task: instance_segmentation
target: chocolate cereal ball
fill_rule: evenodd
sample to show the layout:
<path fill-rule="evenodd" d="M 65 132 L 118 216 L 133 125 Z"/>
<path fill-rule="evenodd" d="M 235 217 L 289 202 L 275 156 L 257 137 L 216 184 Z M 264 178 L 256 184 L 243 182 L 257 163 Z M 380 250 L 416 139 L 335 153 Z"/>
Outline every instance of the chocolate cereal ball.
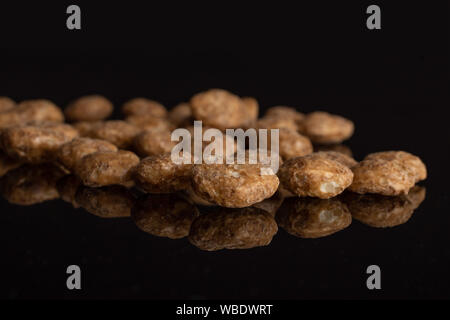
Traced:
<path fill-rule="evenodd" d="M 113 104 L 106 98 L 100 95 L 87 95 L 79 98 L 72 102 L 65 108 L 64 113 L 68 121 L 90 121 L 88 122 L 103 120 L 107 118 L 112 114 L 113 110 Z"/>

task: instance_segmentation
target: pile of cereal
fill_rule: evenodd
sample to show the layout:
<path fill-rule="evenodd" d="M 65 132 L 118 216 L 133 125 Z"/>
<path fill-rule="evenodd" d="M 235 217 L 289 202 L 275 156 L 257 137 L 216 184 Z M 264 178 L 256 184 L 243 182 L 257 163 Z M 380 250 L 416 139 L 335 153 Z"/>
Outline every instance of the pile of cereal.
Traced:
<path fill-rule="evenodd" d="M 355 125 L 348 119 L 321 111 L 304 114 L 289 106 L 275 106 L 268 109 L 263 117 L 259 117 L 259 103 L 254 97 L 240 97 L 223 89 L 212 89 L 194 95 L 191 99 L 168 110 L 159 102 L 144 98 L 135 98 L 124 103 L 121 109 L 123 120 L 110 119 L 114 109 L 112 102 L 100 95 L 83 96 L 73 101 L 63 110 L 49 100 L 29 100 L 18 103 L 6 97 L 0 97 L 0 192 L 11 203 L 29 205 L 61 197 L 65 201 L 101 217 L 132 216 L 140 229 L 171 238 L 188 237 L 193 244 L 206 250 L 216 250 L 224 248 L 246 248 L 268 244 L 280 226 L 295 235 L 306 238 L 326 236 L 347 227 L 354 218 L 374 226 L 391 226 L 408 218 L 423 197 L 419 196 L 417 183 L 427 177 L 427 170 L 420 158 L 404 151 L 390 151 L 371 153 L 359 162 L 354 159 L 349 148 L 341 144 L 353 135 Z M 173 141 L 172 134 L 175 129 L 184 128 L 194 134 L 193 121 L 202 121 L 203 128 L 214 129 L 224 133 L 228 129 L 267 129 L 268 135 L 277 128 L 279 139 L 278 149 L 280 168 L 274 173 L 269 164 L 258 158 L 256 163 L 248 163 L 248 149 L 245 155 L 245 163 L 224 163 L 198 162 L 191 153 L 184 153 L 191 161 L 184 163 L 174 163 L 171 154 L 178 141 Z M 376 213 L 385 208 L 374 205 L 374 199 L 387 206 L 400 206 L 404 215 L 387 223 L 378 222 Z M 223 153 L 227 158 L 236 156 L 235 140 L 224 134 Z M 199 213 L 197 206 L 212 208 L 218 212 Z M 202 139 L 200 149 L 206 150 L 209 143 Z M 229 144 L 234 146 L 232 152 L 224 146 Z M 269 142 L 269 153 L 274 150 Z"/>

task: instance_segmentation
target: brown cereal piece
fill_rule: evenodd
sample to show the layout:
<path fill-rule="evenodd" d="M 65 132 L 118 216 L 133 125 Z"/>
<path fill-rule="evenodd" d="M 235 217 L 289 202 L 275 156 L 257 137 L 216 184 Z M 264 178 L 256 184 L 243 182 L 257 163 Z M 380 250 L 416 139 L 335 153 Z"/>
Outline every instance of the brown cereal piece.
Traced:
<path fill-rule="evenodd" d="M 11 110 L 12 109 L 16 106 L 16 102 L 11 99 L 8 97 L 4 97 L 0 96 L 0 113 Z"/>
<path fill-rule="evenodd" d="M 110 120 L 108 121 L 100 122 L 96 125 L 90 130 L 89 137 L 98 139 L 105 140 L 115 145 L 121 149 L 126 149 L 132 146 L 133 140 L 141 131 L 139 128 L 124 121 L 118 120 Z"/>
<path fill-rule="evenodd" d="M 129 115 L 125 120 L 125 121 L 142 130 L 148 129 L 153 130 L 172 130 L 173 126 L 168 120 L 150 115 Z"/>
<path fill-rule="evenodd" d="M 205 163 L 194 165 L 193 174 L 192 186 L 194 190 L 199 196 L 207 201 L 226 207 L 235 208 L 246 207 L 270 197 L 276 192 L 279 184 L 279 180 L 268 164 L 249 164 L 248 156 L 244 164 L 230 164 L 209 164 Z"/>
<path fill-rule="evenodd" d="M 100 95 L 87 95 L 79 98 L 72 102 L 65 108 L 64 113 L 68 121 L 86 121 L 90 122 L 103 120 L 107 118 L 112 114 L 113 110 L 113 104 L 106 98 Z"/>
<path fill-rule="evenodd" d="M 92 187 L 98 187 L 117 184 L 120 185 L 128 185 L 132 179 L 135 167 L 139 164 L 139 158 L 134 153 L 127 151 L 121 150 L 117 152 L 98 152 L 87 155 L 78 162 L 75 172 L 81 179 L 84 185 Z"/>
<path fill-rule="evenodd" d="M 362 195 L 349 192 L 345 194 L 344 199 L 348 206 L 353 217 L 357 220 L 369 226 L 380 228 L 393 227 L 406 223 L 410 218 L 415 210 L 425 198 L 425 188 L 416 186 L 407 195 L 393 196 L 386 196 L 374 194 Z"/>
<path fill-rule="evenodd" d="M 216 212 L 204 214 L 195 219 L 191 227 L 189 235 L 189 241 L 195 246 L 202 250 L 211 251 L 226 249 L 246 249 L 268 245 L 278 230 L 278 226 L 272 216 L 264 210 L 258 208 L 250 207 L 249 208 L 233 209 L 221 208 Z"/>
<path fill-rule="evenodd" d="M 23 163 L 22 161 L 19 161 L 10 157 L 2 152 L 0 152 L 0 177 L 4 176 L 6 173 L 16 168 L 20 167 Z"/>
<path fill-rule="evenodd" d="M 35 163 L 50 162 L 56 160 L 57 151 L 62 145 L 70 141 L 78 136 L 78 132 L 71 125 L 56 123 L 45 123 L 38 125 L 27 125 L 8 128 L 4 129 L 0 138 L 2 146 L 7 155 L 15 159 L 26 162 Z"/>
<path fill-rule="evenodd" d="M 327 199 L 336 196 L 346 189 L 352 183 L 353 173 L 349 168 L 338 162 L 314 153 L 306 156 L 294 158 L 287 160 L 281 167 L 278 173 L 281 182 L 284 188 L 295 195 L 302 197 L 317 197 L 323 199 Z"/>
<path fill-rule="evenodd" d="M 137 187 L 145 192 L 152 193 L 169 193 L 187 189 L 190 185 L 192 177 L 192 164 L 176 164 L 171 159 L 171 153 L 167 153 L 161 155 L 148 157 L 142 160 L 136 168 L 135 173 L 135 180 Z"/>
<path fill-rule="evenodd" d="M 114 185 L 98 188 L 85 187 L 83 186 L 78 189 L 75 196 L 75 200 L 78 205 L 90 213 L 102 218 L 110 218 L 129 217 L 131 214 L 131 210 L 134 205 L 135 201 L 134 195 L 124 186 Z"/>
<path fill-rule="evenodd" d="M 57 156 L 58 161 L 66 168 L 71 171 L 74 171 L 78 162 L 85 156 L 89 154 L 101 151 L 104 152 L 117 152 L 118 148 L 114 145 L 104 140 L 94 139 L 84 137 L 80 138 L 76 138 L 66 144 L 62 145 L 58 151 Z"/>
<path fill-rule="evenodd" d="M 247 123 L 251 123 L 257 120 L 259 115 L 259 104 L 257 100 L 255 98 L 251 97 L 244 97 L 241 99 L 246 111 L 246 121 Z"/>
<path fill-rule="evenodd" d="M 122 113 L 126 116 L 130 116 L 134 115 L 139 116 L 150 116 L 159 118 L 163 118 L 167 116 L 167 111 L 165 107 L 160 103 L 156 101 L 144 98 L 135 98 L 130 100 L 123 104 L 122 109 Z"/>
<path fill-rule="evenodd" d="M 282 158 L 284 160 L 307 155 L 313 152 L 313 148 L 310 140 L 306 137 L 294 131 L 282 127 L 279 131 L 279 154 Z M 270 137 L 270 132 L 267 133 L 269 147 L 271 148 Z"/>
<path fill-rule="evenodd" d="M 198 195 L 195 192 L 192 188 L 191 184 L 187 189 L 184 190 L 184 193 L 188 201 L 189 201 L 196 205 L 203 206 L 216 206 L 215 204 L 208 201 L 202 198 Z"/>
<path fill-rule="evenodd" d="M 339 143 L 351 137 L 354 131 L 354 126 L 353 122 L 340 116 L 319 111 L 310 113 L 305 117 L 304 124 L 304 132 L 314 143 L 323 144 L 332 144 Z"/>
<path fill-rule="evenodd" d="M 255 207 L 263 210 L 267 212 L 274 218 L 277 211 L 281 206 L 284 200 L 284 196 L 279 192 L 277 191 L 273 196 L 258 203 L 253 204 L 252 207 Z"/>
<path fill-rule="evenodd" d="M 178 143 L 171 141 L 171 132 L 167 130 L 145 130 L 138 134 L 135 138 L 133 142 L 134 149 L 139 155 L 143 157 L 155 155 L 159 155 L 171 152 L 172 148 Z"/>
<path fill-rule="evenodd" d="M 75 199 L 75 196 L 78 189 L 82 184 L 81 180 L 75 175 L 70 174 L 70 175 L 63 176 L 62 178 L 58 180 L 56 184 L 56 188 L 58 191 L 60 198 L 64 201 L 69 203 L 73 205 L 74 208 L 78 208 L 79 206 Z"/>
<path fill-rule="evenodd" d="M 298 126 L 293 118 L 274 117 L 270 117 L 266 116 L 264 117 L 259 119 L 256 123 L 256 129 L 282 129 L 280 128 L 288 129 L 292 131 L 296 131 L 298 130 Z"/>
<path fill-rule="evenodd" d="M 101 123 L 101 121 L 96 121 L 92 122 L 86 121 L 79 121 L 81 122 L 76 122 L 72 123 L 72 126 L 79 132 L 79 136 L 82 137 L 89 137 L 91 134 L 92 129 L 100 125 Z"/>
<path fill-rule="evenodd" d="M 405 194 L 414 186 L 416 179 L 416 171 L 412 170 L 404 161 L 395 158 L 391 159 L 387 159 L 383 157 L 370 157 L 370 156 L 352 168 L 354 175 L 353 183 L 349 188 L 349 190 L 360 194 L 371 193 L 375 193 L 390 196 Z"/>
<path fill-rule="evenodd" d="M 364 159 L 382 159 L 388 161 L 397 160 L 403 163 L 407 168 L 411 170 L 411 174 L 414 175 L 416 183 L 427 178 L 427 170 L 425 165 L 419 157 L 415 156 L 410 153 L 402 151 L 386 151 L 384 152 L 378 152 L 367 155 Z"/>
<path fill-rule="evenodd" d="M 286 106 L 275 106 L 268 109 L 265 114 L 265 118 L 275 118 L 288 119 L 295 122 L 297 129 L 299 132 L 303 132 L 303 124 L 305 117 L 306 116 L 302 113 L 297 111 L 295 108 Z"/>
<path fill-rule="evenodd" d="M 192 223 L 199 214 L 198 209 L 192 204 L 175 194 L 156 194 L 154 195 L 145 195 L 139 198 L 132 210 L 132 218 L 139 229 L 154 236 L 165 237 L 172 239 L 179 239 L 187 236 L 189 232 Z"/>
<path fill-rule="evenodd" d="M 342 144 L 331 144 L 327 145 L 315 145 L 313 146 L 314 150 L 314 152 L 327 151 L 329 151 L 338 152 L 350 157 L 354 157 L 353 156 L 352 150 L 347 146 Z"/>
<path fill-rule="evenodd" d="M 40 99 L 38 100 L 27 100 L 20 103 L 15 107 L 7 111 L 0 113 L 0 128 L 5 128 L 19 125 L 30 124 L 38 124 L 46 122 L 64 122 L 64 116 L 62 112 L 55 104 L 48 100 Z"/>
<path fill-rule="evenodd" d="M 59 198 L 59 194 L 56 188 L 56 182 L 65 174 L 59 167 L 49 164 L 41 164 L 39 165 L 25 165 L 8 172 L 0 181 L 0 192 L 7 201 L 14 204 L 23 205 L 31 205 Z"/>
<path fill-rule="evenodd" d="M 320 151 L 315 153 L 317 156 L 321 156 L 326 158 L 329 159 L 334 160 L 350 168 L 354 167 L 359 163 L 351 157 L 339 152 L 329 151 Z"/>
<path fill-rule="evenodd" d="M 237 150 L 238 145 L 236 139 L 232 136 L 225 133 L 221 131 L 223 136 L 222 143 L 223 149 L 222 153 L 224 157 L 234 155 Z M 216 156 L 215 149 L 213 149 L 209 149 L 208 146 L 212 146 L 209 148 L 212 148 L 215 138 L 212 138 L 211 141 L 206 141 L 205 135 L 206 131 L 210 129 L 219 130 L 219 129 L 203 126 L 202 128 L 203 136 L 201 137 L 202 151 L 206 151 L 211 150 L 211 155 Z M 194 153 L 195 144 L 194 131 L 194 126 L 189 126 L 185 128 L 190 132 L 191 136 L 191 153 Z M 227 142 L 233 147 L 227 149 Z"/>
<path fill-rule="evenodd" d="M 187 103 L 180 103 L 174 107 L 169 111 L 168 118 L 171 123 L 176 127 L 183 127 L 188 126 L 193 124 L 193 120 L 191 106 Z"/>
<path fill-rule="evenodd" d="M 352 216 L 346 205 L 340 201 L 336 199 L 290 198 L 285 201 L 282 207 L 277 214 L 276 219 L 279 225 L 289 233 L 300 238 L 315 238 L 324 237 L 333 234 L 346 228 L 352 223 Z"/>
<path fill-rule="evenodd" d="M 194 119 L 203 121 L 204 125 L 224 130 L 230 128 L 238 128 L 244 126 L 246 119 L 246 107 L 239 97 L 225 90 L 219 89 L 213 89 L 196 94 L 191 98 L 190 103 Z"/>

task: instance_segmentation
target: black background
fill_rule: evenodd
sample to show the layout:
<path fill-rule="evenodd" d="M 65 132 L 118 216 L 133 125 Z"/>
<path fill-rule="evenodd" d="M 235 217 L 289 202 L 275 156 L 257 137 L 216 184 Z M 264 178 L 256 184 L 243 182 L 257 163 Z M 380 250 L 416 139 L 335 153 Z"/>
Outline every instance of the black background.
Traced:
<path fill-rule="evenodd" d="M 136 2 L 80 3 L 82 14 L 82 31 L 68 31 L 65 26 L 67 2 L 59 1 L 52 4 L 17 2 L 13 5 L 0 4 L 0 94 L 16 99 L 47 98 L 62 106 L 81 95 L 97 92 L 108 97 L 118 106 L 129 98 L 143 96 L 155 99 L 170 107 L 202 90 L 215 87 L 224 88 L 241 95 L 257 97 L 262 109 L 279 104 L 295 106 L 299 111 L 308 112 L 320 109 L 346 116 L 356 123 L 355 135 L 348 142 L 357 160 L 370 152 L 401 149 L 419 155 L 428 166 L 427 198 L 408 223 L 392 229 L 373 229 L 355 221 L 348 229 L 326 238 L 311 240 L 295 238 L 280 229 L 270 246 L 248 250 L 202 252 L 186 241 L 153 237 L 138 230 L 130 219 L 101 219 L 59 201 L 54 201 L 30 207 L 11 206 L 1 199 L 0 240 L 2 248 L 0 298 L 140 298 L 211 299 L 268 298 L 282 299 L 351 298 L 450 298 L 449 169 L 449 7 L 447 3 L 397 1 L 392 3 L 377 2 L 382 10 L 382 30 L 369 31 L 366 27 L 366 9 L 370 2 L 318 1 L 314 4 L 249 2 L 245 7 L 241 3 L 215 2 L 181 5 L 175 1 L 163 7 Z M 66 290 L 66 267 L 71 264 L 81 265 L 82 273 L 82 291 Z M 372 264 L 380 265 L 382 272 L 382 291 L 369 291 L 366 287 L 366 267 Z"/>

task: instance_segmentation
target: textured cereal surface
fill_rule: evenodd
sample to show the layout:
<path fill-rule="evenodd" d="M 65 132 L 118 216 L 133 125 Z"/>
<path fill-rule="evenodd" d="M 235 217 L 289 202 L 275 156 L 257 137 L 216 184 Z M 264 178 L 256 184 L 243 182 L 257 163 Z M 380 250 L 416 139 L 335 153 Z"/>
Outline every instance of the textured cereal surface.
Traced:
<path fill-rule="evenodd" d="M 170 110 L 168 116 L 168 120 L 176 127 L 185 127 L 193 124 L 192 110 L 190 105 L 189 104 L 184 102 L 185 103 L 180 103 L 174 107 Z"/>
<path fill-rule="evenodd" d="M 160 103 L 156 101 L 145 98 L 139 97 L 130 100 L 123 104 L 122 109 L 122 113 L 126 116 L 138 115 L 147 116 L 151 116 L 161 118 L 167 117 L 167 111 L 165 107 Z"/>
<path fill-rule="evenodd" d="M 64 144 L 70 141 L 78 136 L 78 131 L 71 126 L 66 124 L 54 123 L 46 123 L 38 125 L 27 125 L 8 128 L 3 130 L 0 139 L 3 150 L 11 157 L 18 160 L 26 162 L 35 163 L 50 162 L 55 160 L 57 156 L 57 150 Z"/>
<path fill-rule="evenodd" d="M 370 154 L 362 161 L 358 165 L 353 168 L 354 176 L 354 180 L 349 189 L 354 192 L 362 194 L 369 193 L 373 193 L 391 196 L 403 194 L 407 194 L 416 182 L 426 178 L 426 167 L 420 159 L 408 153 L 399 151 L 385 152 Z"/>
<path fill-rule="evenodd" d="M 314 147 L 314 152 L 327 151 L 328 151 L 338 152 L 353 158 L 353 153 L 351 149 L 347 146 L 343 144 L 326 144 L 324 145 L 320 144 L 316 144 L 312 147 Z"/>
<path fill-rule="evenodd" d="M 276 192 L 279 184 L 279 180 L 275 174 L 263 175 L 264 171 L 271 170 L 268 165 L 256 164 L 250 164 L 247 162 L 244 164 L 202 164 L 194 165 L 192 186 L 195 192 L 202 198 L 208 201 L 224 207 L 237 208 L 246 207 L 270 197 Z"/>
<path fill-rule="evenodd" d="M 134 178 L 135 178 L 136 186 L 145 192 L 152 193 L 169 193 L 188 189 L 192 179 L 192 164 L 176 164 L 171 159 L 171 154 L 167 153 L 159 156 L 151 156 L 142 160 L 136 168 Z"/>
<path fill-rule="evenodd" d="M 105 140 L 113 144 L 121 149 L 126 149 L 131 147 L 134 139 L 141 131 L 138 127 L 121 120 L 110 120 L 108 121 L 100 122 L 93 126 L 89 132 L 89 137 L 97 139 Z"/>
<path fill-rule="evenodd" d="M 155 236 L 171 238 L 172 239 L 179 239 L 187 236 L 194 220 L 199 214 L 198 210 L 195 206 L 176 194 L 161 194 L 159 195 L 144 195 L 137 200 L 132 212 L 132 217 L 136 225 L 145 232 Z"/>
<path fill-rule="evenodd" d="M 302 113 L 297 111 L 295 108 L 287 106 L 275 106 L 270 108 L 266 111 L 265 116 L 267 118 L 276 118 L 289 119 L 295 123 L 298 131 L 303 133 L 304 129 L 304 125 L 303 123 L 306 116 Z"/>
<path fill-rule="evenodd" d="M 57 156 L 58 161 L 66 168 L 72 172 L 74 171 L 78 162 L 85 156 L 89 154 L 101 151 L 108 152 L 115 152 L 119 149 L 114 145 L 104 140 L 94 139 L 82 137 L 83 138 L 77 138 L 61 146 L 58 151 Z"/>
<path fill-rule="evenodd" d="M 355 167 L 358 163 L 358 162 L 350 156 L 346 155 L 343 153 L 332 151 L 321 151 L 314 153 L 318 156 L 321 156 L 328 159 L 337 161 L 338 162 L 350 168 Z"/>
<path fill-rule="evenodd" d="M 41 164 L 39 165 L 25 165 L 11 171 L 1 178 L 0 183 L 0 191 L 3 197 L 10 203 L 21 205 L 31 205 L 59 198 L 59 194 L 56 188 L 56 182 L 65 174 L 59 167 L 49 164 Z"/>
<path fill-rule="evenodd" d="M 281 209 L 276 217 L 278 224 L 289 233 L 295 236 L 303 238 L 317 238 L 330 235 L 344 229 L 350 225 L 352 221 L 352 217 L 350 211 L 344 203 L 336 199 L 291 198 L 285 200 Z"/>
<path fill-rule="evenodd" d="M 100 95 L 90 95 L 81 97 L 70 103 L 64 110 L 65 117 L 69 121 L 96 121 L 103 120 L 107 118 L 112 114 L 113 110 L 113 104 L 106 98 Z"/>
<path fill-rule="evenodd" d="M 120 185 L 128 185 L 132 178 L 135 168 L 139 163 L 139 158 L 132 152 L 121 150 L 117 152 L 98 152 L 87 155 L 79 161 L 75 170 L 75 174 L 79 176 L 85 186 L 96 187 L 119 184 Z"/>
<path fill-rule="evenodd" d="M 202 250 L 213 251 L 224 249 L 245 249 L 269 245 L 273 237 L 278 232 L 278 227 L 275 221 L 270 214 L 261 209 L 250 207 L 249 208 L 233 209 L 221 208 L 214 212 L 204 214 L 195 219 L 191 227 L 189 235 L 189 241 L 195 246 Z"/>
<path fill-rule="evenodd" d="M 279 154 L 282 158 L 284 160 L 307 155 L 313 152 L 313 147 L 309 138 L 289 129 L 281 128 L 283 129 L 279 129 Z M 268 139 L 269 143 L 272 140 Z M 268 138 L 270 134 L 268 131 Z"/>
<path fill-rule="evenodd" d="M 302 197 L 314 197 L 326 199 L 336 196 L 342 192 L 352 183 L 353 175 L 352 171 L 347 167 L 337 161 L 329 159 L 315 153 L 309 155 L 290 159 L 283 163 L 278 173 L 283 188 L 295 195 Z"/>
<path fill-rule="evenodd" d="M 244 97 L 241 99 L 245 109 L 245 116 L 247 125 L 257 120 L 259 115 L 259 104 L 255 97 Z"/>
<path fill-rule="evenodd" d="M 82 137 L 89 137 L 91 134 L 91 130 L 98 126 L 103 122 L 101 121 L 95 121 L 91 122 L 87 121 L 79 121 L 81 122 L 76 122 L 72 123 L 72 126 L 79 132 L 79 136 Z"/>
<path fill-rule="evenodd" d="M 122 186 L 114 185 L 99 188 L 83 187 L 78 188 L 75 196 L 75 200 L 78 205 L 90 213 L 103 218 L 108 218 L 129 217 L 131 214 L 131 210 L 134 205 L 135 199 L 132 193 L 126 188 Z"/>
<path fill-rule="evenodd" d="M 373 227 L 382 228 L 397 226 L 407 222 L 410 218 L 415 210 L 425 198 L 425 188 L 417 186 L 414 186 L 407 195 L 393 196 L 387 196 L 372 194 L 362 195 L 350 192 L 345 194 L 343 198 L 347 204 L 354 219 Z"/>
<path fill-rule="evenodd" d="M 283 117 L 265 116 L 265 117 L 258 119 L 256 122 L 255 128 L 258 129 L 288 129 L 292 131 L 296 131 L 298 130 L 298 126 L 294 119 L 292 118 L 287 117 Z"/>
<path fill-rule="evenodd" d="M 220 129 L 237 128 L 242 127 L 246 121 L 246 108 L 239 97 L 225 90 L 219 89 L 213 89 L 196 94 L 191 98 L 190 103 L 194 119 L 203 121 L 204 125 Z"/>
<path fill-rule="evenodd" d="M 304 132 L 314 143 L 323 144 L 332 144 L 339 143 L 351 137 L 354 131 L 354 126 L 353 122 L 340 116 L 330 114 L 325 112 L 318 111 L 307 114 L 304 121 Z"/>
<path fill-rule="evenodd" d="M 142 130 L 148 129 L 153 130 L 172 130 L 174 129 L 173 125 L 168 120 L 150 115 L 131 115 L 126 117 L 125 121 L 130 124 Z"/>

